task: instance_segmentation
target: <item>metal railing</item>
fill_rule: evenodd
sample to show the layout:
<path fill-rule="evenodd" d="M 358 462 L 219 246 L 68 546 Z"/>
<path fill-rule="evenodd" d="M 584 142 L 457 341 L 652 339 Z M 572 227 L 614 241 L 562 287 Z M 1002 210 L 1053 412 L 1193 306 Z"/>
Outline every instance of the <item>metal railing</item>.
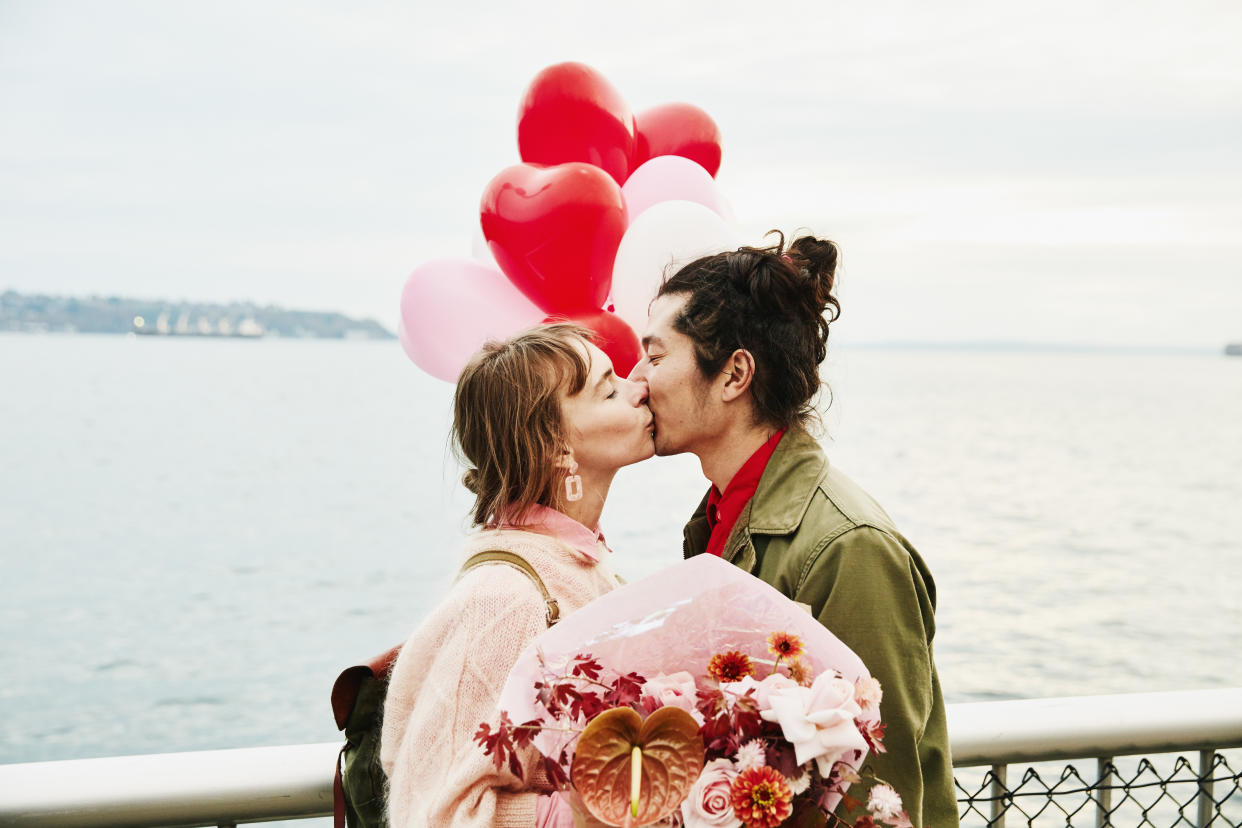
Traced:
<path fill-rule="evenodd" d="M 974 821 L 999 828 L 1018 815 L 1029 825 L 1155 825 L 1169 786 L 1190 785 L 1193 794 L 1170 810 L 1168 825 L 1232 826 L 1231 809 L 1242 805 L 1242 761 L 1231 766 L 1222 751 L 1242 746 L 1242 688 L 1217 690 L 957 704 L 948 706 L 950 735 L 965 824 Z M 340 744 L 332 743 L 7 765 L 0 765 L 0 825 L 43 826 L 231 826 L 239 823 L 325 816 L 332 812 L 332 774 Z M 1028 768 L 1017 785 L 1008 785 L 1010 767 L 1070 759 L 1094 761 L 1094 772 L 1087 779 L 1070 765 L 1054 784 L 1045 784 L 1036 768 Z M 1127 780 L 1117 757 L 1190 752 L 1198 755 L 1197 765 L 1179 756 L 1172 776 L 1150 783 L 1153 765 L 1147 758 L 1136 760 L 1138 774 Z M 1132 821 L 1125 810 L 1136 790 L 1159 789 L 1162 795 L 1154 808 L 1140 808 Z M 976 792 L 960 780 L 975 767 L 983 770 Z M 1028 810 L 1025 803 L 1037 798 L 1046 804 Z M 1076 798 L 1072 805 L 1052 804 L 1065 797 Z"/>
<path fill-rule="evenodd" d="M 1005 828 L 1008 824 L 1078 826 L 1150 826 L 1154 828 L 1242 826 L 1242 753 L 1231 763 L 1224 751 L 1242 746 L 1242 689 L 1212 690 L 959 704 L 948 706 L 949 730 L 963 823 Z M 1050 768 L 1041 766 L 1073 759 L 1092 763 L 1085 774 L 1071 764 Z M 1170 769 L 1162 772 L 1150 757 L 1168 754 Z M 968 769 L 983 766 L 984 772 L 971 785 Z M 1020 775 L 1009 773 L 1016 765 L 1023 770 Z M 1119 757 L 1142 757 L 1123 762 Z"/>

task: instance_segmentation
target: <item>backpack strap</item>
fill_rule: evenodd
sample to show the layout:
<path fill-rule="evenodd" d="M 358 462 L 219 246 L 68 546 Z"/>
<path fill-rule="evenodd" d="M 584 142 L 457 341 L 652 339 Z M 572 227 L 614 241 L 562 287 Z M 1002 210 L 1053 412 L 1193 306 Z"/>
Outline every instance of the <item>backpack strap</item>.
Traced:
<path fill-rule="evenodd" d="M 387 680 L 402 646 L 398 645 L 364 662 L 346 669 L 338 677 L 332 689 L 331 698 L 334 716 L 339 730 L 344 730 L 351 716 L 361 688 L 365 681 L 372 679 Z"/>
<path fill-rule="evenodd" d="M 470 569 L 491 563 L 500 563 L 508 565 L 521 571 L 531 579 L 539 590 L 547 608 L 547 624 L 550 628 L 560 620 L 559 606 L 556 599 L 551 596 L 541 578 L 529 562 L 515 553 L 498 550 L 491 550 L 477 553 L 469 558 L 463 565 L 458 575 L 459 578 Z"/>

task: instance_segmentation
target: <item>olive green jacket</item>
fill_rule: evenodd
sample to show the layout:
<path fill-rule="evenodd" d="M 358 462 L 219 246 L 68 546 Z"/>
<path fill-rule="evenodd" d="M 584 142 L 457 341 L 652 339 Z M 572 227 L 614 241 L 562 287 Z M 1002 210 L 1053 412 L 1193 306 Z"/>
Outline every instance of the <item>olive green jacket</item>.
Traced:
<path fill-rule="evenodd" d="M 816 618 L 856 653 L 882 686 L 881 716 L 887 727 L 884 742 L 887 753 L 866 759 L 877 775 L 892 784 L 901 795 L 913 825 L 946 828 L 959 825 L 944 706 L 933 656 L 935 586 L 925 563 L 880 506 L 845 475 L 831 467 L 816 440 L 802 429 L 791 428 L 776 447 L 751 501 L 741 513 L 721 556 L 770 584 L 792 599 L 809 605 Z M 705 552 L 709 540 L 705 498 L 684 529 L 686 558 Z"/>

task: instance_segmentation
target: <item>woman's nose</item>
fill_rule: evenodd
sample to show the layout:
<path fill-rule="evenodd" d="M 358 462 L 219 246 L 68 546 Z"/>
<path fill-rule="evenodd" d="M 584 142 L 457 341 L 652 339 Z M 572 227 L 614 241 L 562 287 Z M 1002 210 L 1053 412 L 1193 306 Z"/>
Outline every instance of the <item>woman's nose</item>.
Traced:
<path fill-rule="evenodd" d="M 649 395 L 649 390 L 646 382 L 642 380 L 635 380 L 632 373 L 631 378 L 626 381 L 628 384 L 634 407 L 646 403 Z"/>

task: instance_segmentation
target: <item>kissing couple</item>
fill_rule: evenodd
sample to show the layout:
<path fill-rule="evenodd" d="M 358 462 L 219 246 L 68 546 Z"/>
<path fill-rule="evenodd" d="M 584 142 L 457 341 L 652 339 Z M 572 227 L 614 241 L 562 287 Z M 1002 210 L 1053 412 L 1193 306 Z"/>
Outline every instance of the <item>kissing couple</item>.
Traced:
<path fill-rule="evenodd" d="M 497 722 L 499 693 L 522 648 L 546 627 L 614 588 L 619 581 L 598 523 L 614 476 L 620 468 L 655 456 L 692 452 L 700 461 L 710 488 L 684 527 L 684 556 L 718 555 L 809 607 L 816 618 L 860 657 L 882 686 L 886 752 L 869 760 L 901 796 L 913 825 L 954 826 L 958 823 L 943 699 L 933 657 L 935 586 L 926 564 L 880 506 L 830 462 L 811 433 L 830 324 L 841 312 L 835 289 L 838 248 L 831 240 L 777 234 L 776 245 L 743 248 L 697 259 L 665 278 L 650 306 L 641 360 L 628 377 L 619 377 L 589 330 L 570 324 L 544 325 L 482 347 L 460 374 L 455 395 L 452 437 L 475 502 L 461 561 L 492 551 L 518 557 L 522 566 L 470 565 L 404 645 L 391 674 L 383 715 L 381 763 L 389 779 L 387 813 L 392 826 L 510 826 L 524 828 L 574 825 L 567 801 L 536 774 L 524 782 L 486 758 L 471 739 L 479 722 Z"/>

